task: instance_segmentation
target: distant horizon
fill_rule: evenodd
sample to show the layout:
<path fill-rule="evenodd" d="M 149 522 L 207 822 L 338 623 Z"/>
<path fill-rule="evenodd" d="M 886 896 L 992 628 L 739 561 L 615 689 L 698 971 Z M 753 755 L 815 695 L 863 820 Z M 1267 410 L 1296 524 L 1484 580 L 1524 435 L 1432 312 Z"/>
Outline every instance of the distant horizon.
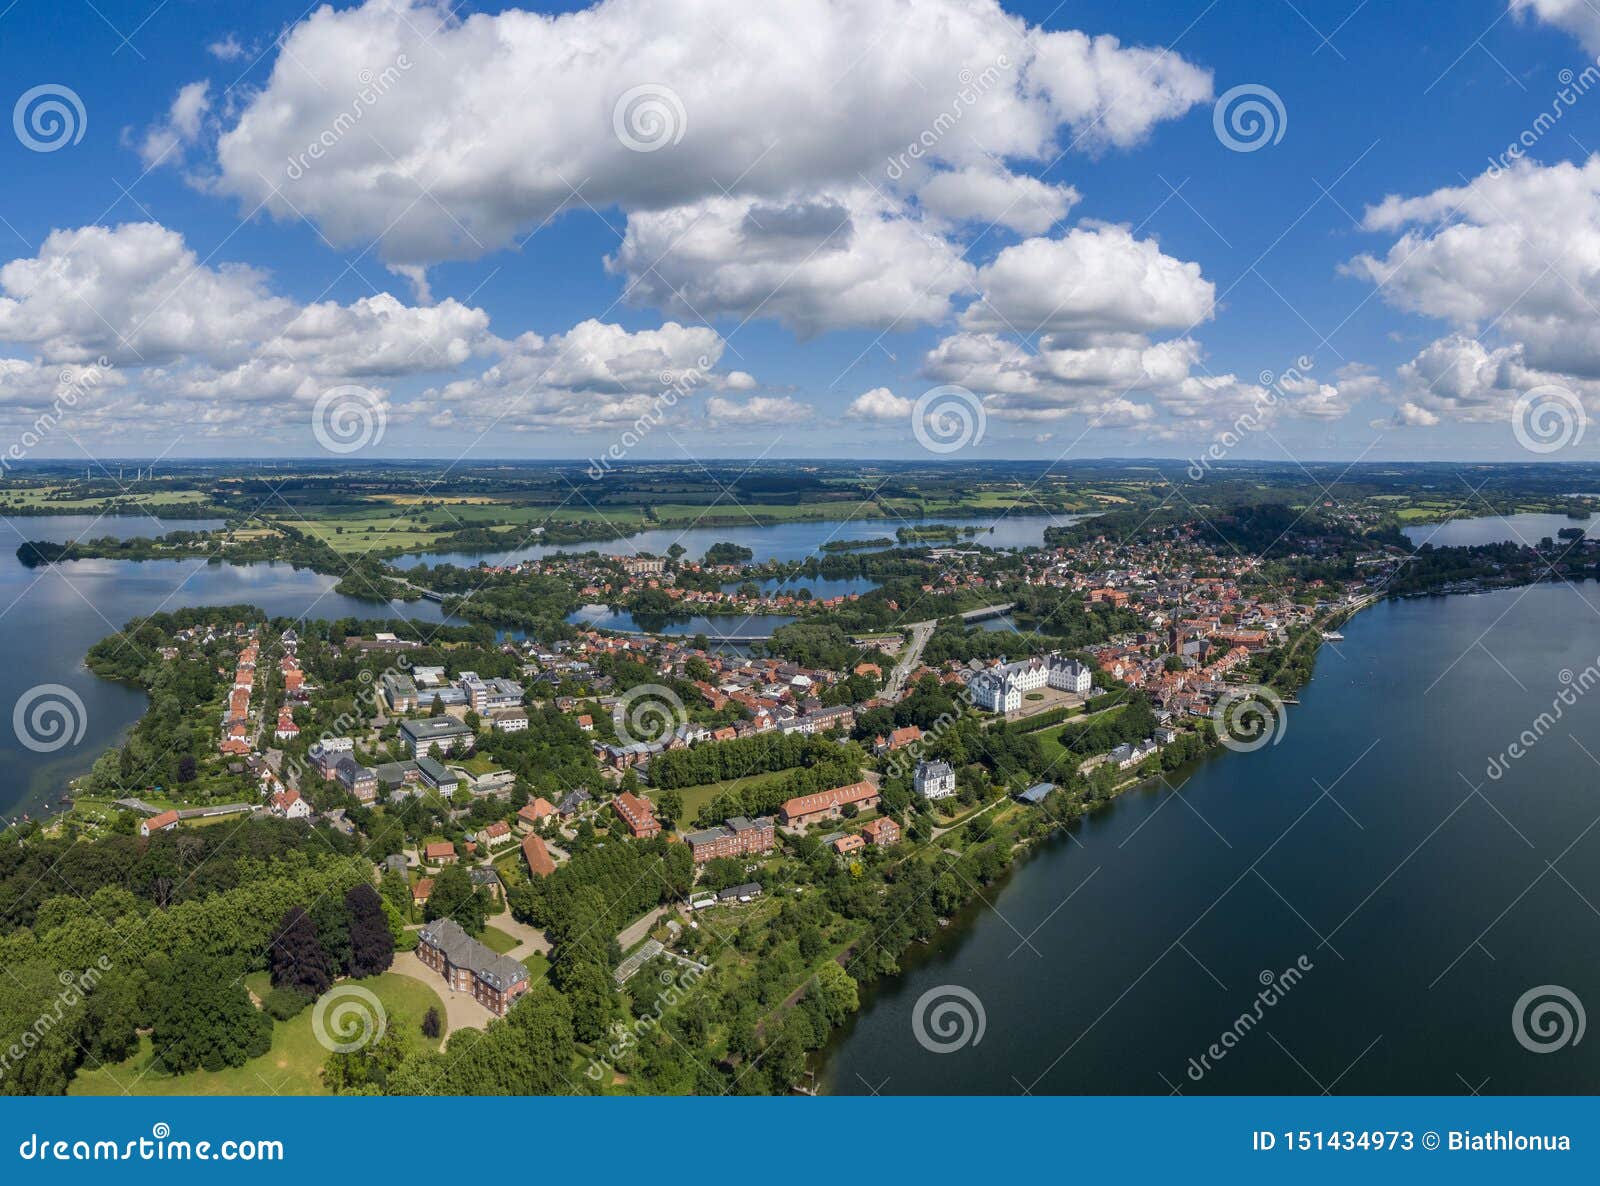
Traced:
<path fill-rule="evenodd" d="M 704 464 L 739 465 L 883 465 L 959 469 L 1001 465 L 1064 468 L 1076 466 L 1172 464 L 1187 467 L 1196 460 L 1191 456 L 1093 456 L 1056 458 L 1024 457 L 973 458 L 798 456 L 729 456 L 725 457 L 671 458 L 640 457 L 617 463 L 615 469 L 643 466 L 678 466 L 693 469 Z M 233 465 L 250 468 L 263 462 L 313 465 L 321 468 L 350 469 L 406 464 L 434 464 L 463 467 L 522 465 L 589 465 L 592 457 L 460 457 L 419 455 L 355 458 L 308 454 L 251 458 L 224 455 L 183 457 L 136 455 L 98 457 L 86 467 L 93 469 L 124 465 L 155 466 L 158 470 L 204 465 Z M 1600 468 L 1600 459 L 1488 459 L 1466 458 L 1421 459 L 1357 458 L 1258 458 L 1240 457 L 1207 463 L 1207 469 L 1318 466 L 1348 466 L 1352 469 L 1407 466 L 1434 467 Z M 73 460 L 41 457 L 14 463 L 11 470 L 68 468 L 82 470 L 87 466 Z M 0 474 L 0 489 L 6 479 Z"/>

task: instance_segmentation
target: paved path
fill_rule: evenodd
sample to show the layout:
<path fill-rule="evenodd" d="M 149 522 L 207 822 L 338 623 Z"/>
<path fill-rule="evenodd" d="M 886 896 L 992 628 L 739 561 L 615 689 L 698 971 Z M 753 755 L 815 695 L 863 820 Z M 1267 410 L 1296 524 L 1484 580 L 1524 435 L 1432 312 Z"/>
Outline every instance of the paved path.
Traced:
<path fill-rule="evenodd" d="M 472 998 L 470 994 L 451 991 L 443 977 L 423 963 L 413 950 L 397 954 L 390 971 L 425 984 L 439 995 L 445 1005 L 445 1035 L 461 1028 L 485 1028 L 493 1016 L 490 1011 Z"/>
<path fill-rule="evenodd" d="M 956 820 L 945 826 L 935 828 L 931 833 L 931 839 L 935 840 L 977 818 L 1003 803 L 1008 802 L 1004 797 L 973 811 L 967 815 Z"/>
<path fill-rule="evenodd" d="M 551 944 L 544 932 L 532 926 L 518 921 L 508 911 L 490 918 L 488 924 L 518 939 L 518 944 L 507 953 L 512 958 L 521 961 L 534 951 L 547 955 L 551 952 Z"/>
<path fill-rule="evenodd" d="M 670 906 L 659 906 L 621 930 L 616 937 L 621 950 L 625 952 L 633 945 L 644 939 L 657 923 L 669 910 Z"/>

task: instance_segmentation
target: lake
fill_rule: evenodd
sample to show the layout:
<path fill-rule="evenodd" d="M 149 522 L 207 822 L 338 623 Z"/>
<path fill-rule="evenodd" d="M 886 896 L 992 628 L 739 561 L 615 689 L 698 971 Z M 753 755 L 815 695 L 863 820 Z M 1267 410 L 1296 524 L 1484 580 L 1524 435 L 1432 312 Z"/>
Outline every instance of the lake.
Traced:
<path fill-rule="evenodd" d="M 1555 539 L 1559 530 L 1570 527 L 1590 529 L 1597 521 L 1572 519 L 1563 514 L 1530 513 L 1505 516 L 1492 515 L 1453 520 L 1437 524 L 1413 525 L 1404 529 L 1404 533 L 1415 546 L 1430 543 L 1437 547 L 1481 545 L 1508 542 L 1534 546 L 1544 537 Z"/>
<path fill-rule="evenodd" d="M 82 560 L 30 569 L 16 560 L 14 543 L 0 554 L 0 631 L 7 643 L 7 661 L 0 670 L 0 813 L 7 818 L 56 800 L 70 778 L 85 771 L 144 711 L 146 699 L 141 691 L 98 679 L 83 666 L 84 655 L 96 641 L 119 630 L 133 617 L 195 605 L 252 604 L 275 616 L 336 618 L 404 618 L 425 622 L 442 622 L 441 607 L 430 601 L 384 604 L 358 600 L 331 592 L 338 579 L 282 563 L 209 564 L 202 558 L 167 561 Z M 83 700 L 85 727 L 81 740 L 50 753 L 33 752 L 18 743 L 10 713 L 20 697 L 37 684 L 64 684 Z M 25 540 L 149 536 L 221 525 L 210 521 L 159 520 L 141 517 L 53 516 L 5 520 L 18 545 Z"/>
<path fill-rule="evenodd" d="M 770 578 L 756 582 L 762 595 L 784 595 L 793 596 L 802 591 L 809 591 L 813 599 L 817 600 L 853 594 L 864 594 L 877 588 L 877 582 L 866 577 L 827 578 L 823 577 L 809 578 L 802 575 L 790 579 Z M 746 582 L 734 581 L 722 585 L 724 591 L 731 592 L 740 588 Z"/>
<path fill-rule="evenodd" d="M 691 636 L 703 633 L 714 639 L 720 636 L 770 635 L 773 630 L 796 620 L 793 615 L 725 615 L 711 616 L 698 615 L 686 618 L 677 618 L 663 623 L 651 622 L 651 634 Z M 617 631 L 636 632 L 644 629 L 627 609 L 613 609 L 603 604 L 589 604 L 581 607 L 566 619 L 573 624 Z"/>
<path fill-rule="evenodd" d="M 1513 1006 L 1528 989 L 1555 984 L 1600 1008 L 1600 797 L 1600 688 L 1564 710 L 1564 718 L 1496 781 L 1487 765 L 1567 687 L 1563 677 L 1600 663 L 1600 585 L 1545 584 L 1479 596 L 1381 602 L 1344 626 L 1346 641 L 1325 646 L 1278 743 L 1250 754 L 1223 753 L 1175 776 L 1177 794 L 1158 783 L 1131 792 L 1034 853 L 977 907 L 903 960 L 906 972 L 863 991 L 863 1009 L 829 1050 L 822 1086 L 833 1093 L 1321 1093 L 1466 1093 L 1590 1093 L 1600 1089 L 1600 1042 L 1590 1039 L 1546 1055 L 1524 1049 L 1513 1028 Z M 919 1044 L 912 1021 L 924 993 L 962 1005 L 951 990 L 973 993 L 986 1019 L 982 1040 L 941 1055 Z M 1261 978 L 1294 967 L 1303 956 L 1311 968 L 1255 1021 Z M 1247 1030 L 1209 1066 L 1195 1062 L 1248 1012 Z"/>
<path fill-rule="evenodd" d="M 539 558 L 558 552 L 630 554 L 642 552 L 664 555 L 675 542 L 685 548 L 690 559 L 700 559 L 715 542 L 730 542 L 752 549 L 755 563 L 802 560 L 817 553 L 825 542 L 893 538 L 902 520 L 824 520 L 748 526 L 645 530 L 619 540 L 557 545 L 536 545 L 500 552 L 446 552 L 411 554 L 391 562 L 401 569 L 442 562 L 471 567 L 481 563 L 504 564 Z M 971 519 L 941 518 L 913 521 L 908 525 L 939 523 L 978 528 L 981 533 L 954 546 L 971 543 L 998 548 L 1017 548 L 1041 545 L 1045 527 L 1069 525 L 1093 516 L 1018 514 Z"/>

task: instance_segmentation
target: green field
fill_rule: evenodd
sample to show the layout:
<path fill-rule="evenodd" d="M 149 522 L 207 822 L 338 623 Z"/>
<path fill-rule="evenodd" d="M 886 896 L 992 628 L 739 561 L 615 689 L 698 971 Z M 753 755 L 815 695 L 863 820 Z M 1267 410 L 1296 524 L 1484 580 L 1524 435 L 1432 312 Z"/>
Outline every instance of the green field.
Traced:
<path fill-rule="evenodd" d="M 681 788 L 677 790 L 683 801 L 683 813 L 679 823 L 679 831 L 693 830 L 695 817 L 700 809 L 724 792 L 738 792 L 748 787 L 762 785 L 783 779 L 790 771 L 780 771 L 752 775 L 736 779 Z M 654 789 L 645 789 L 644 794 L 653 801 L 661 792 Z"/>
<path fill-rule="evenodd" d="M 182 1075 L 169 1075 L 156 1064 L 149 1037 L 142 1038 L 139 1051 L 119 1065 L 80 1071 L 68 1090 L 71 1095 L 195 1096 L 206 1095 L 325 1095 L 320 1074 L 329 1052 L 317 1039 L 312 1026 L 313 1009 L 309 1007 L 287 1022 L 275 1022 L 272 1047 L 266 1054 L 239 1067 L 214 1072 L 202 1070 Z M 445 1016 L 444 1003 L 433 989 L 420 982 L 391 972 L 354 983 L 375 993 L 386 1010 L 388 1026 L 407 1025 L 421 1043 L 420 1021 L 431 1006 Z M 268 986 L 265 972 L 246 977 L 246 983 L 259 995 Z"/>

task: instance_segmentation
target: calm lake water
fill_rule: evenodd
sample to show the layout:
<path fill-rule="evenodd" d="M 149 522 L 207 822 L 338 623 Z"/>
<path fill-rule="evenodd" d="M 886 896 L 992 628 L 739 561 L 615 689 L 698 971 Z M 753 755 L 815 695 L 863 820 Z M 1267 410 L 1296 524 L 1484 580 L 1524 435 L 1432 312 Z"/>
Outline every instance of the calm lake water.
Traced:
<path fill-rule="evenodd" d="M 0 633 L 7 645 L 7 662 L 0 666 L 0 814 L 7 818 L 56 799 L 71 777 L 84 772 L 144 711 L 146 699 L 140 691 L 97 679 L 83 665 L 84 655 L 97 640 L 116 632 L 132 617 L 194 605 L 252 604 L 272 615 L 328 618 L 405 618 L 428 622 L 442 621 L 439 605 L 427 601 L 385 604 L 362 601 L 331 592 L 337 579 L 280 563 L 207 564 L 203 559 L 147 562 L 88 560 L 28 569 L 15 558 L 15 545 L 25 540 L 147 536 L 218 525 L 201 522 L 125 517 L 64 516 L 11 519 L 5 529 L 16 541 L 0 550 Z M 10 712 L 20 697 L 36 684 L 64 684 L 82 699 L 86 724 L 81 740 L 49 753 L 32 752 L 18 742 Z"/>
<path fill-rule="evenodd" d="M 503 552 L 483 553 L 431 553 L 403 556 L 392 562 L 398 567 L 409 568 L 422 564 L 449 563 L 471 567 L 480 563 L 501 564 L 542 557 L 559 551 L 623 554 L 642 552 L 664 555 L 675 542 L 685 548 L 690 558 L 700 559 L 715 542 L 732 542 L 753 550 L 755 563 L 802 560 L 815 554 L 826 542 L 893 538 L 901 520 L 826 520 L 758 526 L 647 530 L 620 540 L 560 545 L 536 545 Z M 941 522 L 980 529 L 970 542 L 996 548 L 1015 548 L 1041 545 L 1045 527 L 1067 525 L 1092 517 L 1088 515 L 1018 515 L 971 519 L 931 519 L 910 524 Z"/>
<path fill-rule="evenodd" d="M 1600 585 L 1579 586 L 1545 584 L 1487 595 L 1383 602 L 1344 626 L 1346 641 L 1325 646 L 1278 743 L 1251 754 L 1222 754 L 1176 776 L 1178 794 L 1158 784 L 1128 794 L 1032 856 L 982 905 L 906 958 L 907 971 L 864 994 L 864 1008 L 825 1061 L 824 1089 L 838 1093 L 1226 1093 L 1458 1093 L 1571 1093 L 1600 1091 L 1600 1043 L 1590 1039 L 1546 1055 L 1525 1050 L 1513 1032 L 1513 1006 L 1527 989 L 1554 983 L 1600 1008 L 1600 763 L 1600 691 L 1566 709 L 1562 721 L 1496 781 L 1486 766 L 1566 688 L 1561 672 L 1582 672 L 1600 653 Z M 913 1023 L 918 999 L 942 986 L 961 986 L 981 1002 L 987 1026 L 980 1042 L 940 1055 L 918 1044 Z M 1189 1067 L 1256 1005 L 1263 972 L 1286 970 L 1304 955 L 1312 969 L 1197 1081 Z"/>
<path fill-rule="evenodd" d="M 1437 547 L 1482 545 L 1504 542 L 1512 542 L 1533 546 L 1546 536 L 1554 540 L 1561 529 L 1575 527 L 1591 530 L 1600 525 L 1600 520 L 1590 519 L 1585 520 L 1571 519 L 1563 514 L 1531 513 L 1505 516 L 1485 516 L 1454 520 L 1438 524 L 1418 525 L 1405 528 L 1403 533 L 1417 546 L 1430 542 Z"/>
<path fill-rule="evenodd" d="M 672 620 L 665 623 L 651 623 L 652 633 L 690 636 L 703 633 L 710 637 L 768 635 L 776 628 L 794 622 L 796 617 L 788 615 L 727 615 L 711 616 L 698 615 L 691 617 Z M 568 617 L 569 622 L 603 629 L 634 632 L 644 629 L 628 610 L 614 610 L 603 604 L 584 605 Z"/>
<path fill-rule="evenodd" d="M 864 594 L 877 587 L 877 582 L 867 577 L 829 578 L 800 576 L 786 580 L 773 578 L 756 582 L 763 595 L 796 595 L 803 590 L 809 592 L 813 599 L 822 599 L 853 594 Z M 722 586 L 725 592 L 738 589 L 745 582 L 735 581 Z"/>

